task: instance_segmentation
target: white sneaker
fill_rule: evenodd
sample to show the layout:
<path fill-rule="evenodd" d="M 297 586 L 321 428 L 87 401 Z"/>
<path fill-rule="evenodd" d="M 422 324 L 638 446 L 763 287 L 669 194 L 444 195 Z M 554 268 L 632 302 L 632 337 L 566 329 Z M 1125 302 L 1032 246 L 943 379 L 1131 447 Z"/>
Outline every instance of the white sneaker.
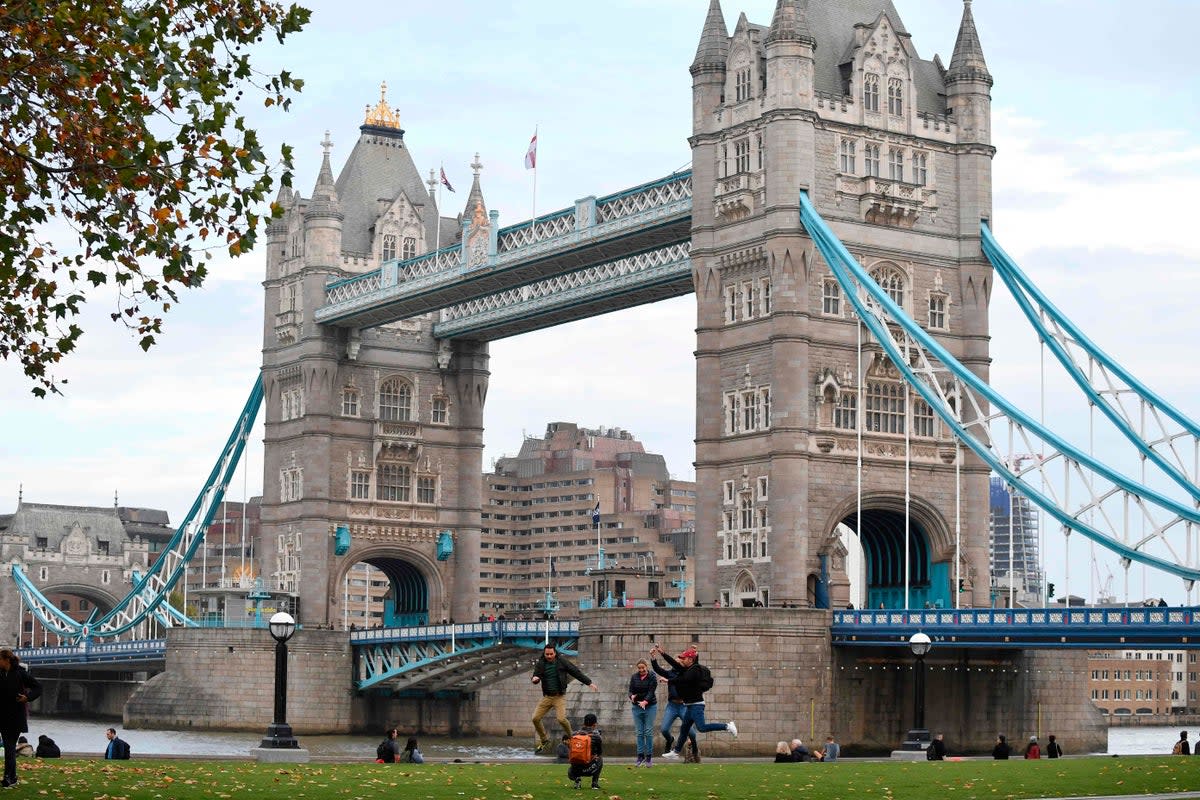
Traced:
<path fill-rule="evenodd" d="M 675 759 L 679 758 L 679 754 L 673 750 L 666 750 L 661 757 L 668 759 Z"/>
<path fill-rule="evenodd" d="M 727 731 L 731 733 L 734 738 L 738 738 L 738 729 L 735 722 L 731 721 L 727 723 Z"/>

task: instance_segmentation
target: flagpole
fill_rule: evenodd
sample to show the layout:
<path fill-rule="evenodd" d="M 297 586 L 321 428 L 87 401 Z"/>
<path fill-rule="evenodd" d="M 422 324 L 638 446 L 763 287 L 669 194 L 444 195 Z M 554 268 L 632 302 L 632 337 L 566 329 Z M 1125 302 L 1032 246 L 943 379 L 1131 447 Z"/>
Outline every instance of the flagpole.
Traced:
<path fill-rule="evenodd" d="M 545 636 L 544 643 L 549 645 L 550 615 L 550 611 L 552 592 L 553 560 L 553 555 L 549 557 L 548 583 L 548 588 L 546 598 L 546 608 L 544 613 L 545 619 Z"/>
<path fill-rule="evenodd" d="M 435 202 L 435 240 L 432 247 L 428 248 L 429 252 L 435 252 L 439 249 L 440 239 L 440 211 L 442 196 L 440 183 L 433 169 L 434 168 L 430 168 L 429 179 L 426 184 L 430 187 L 431 197 Z M 441 174 L 444 174 L 444 167 L 441 167 Z M 436 190 L 436 196 L 433 194 Z"/>
<path fill-rule="evenodd" d="M 535 124 L 535 133 L 533 138 L 534 146 L 533 151 L 534 155 L 532 167 L 533 171 L 533 188 L 531 226 L 536 217 L 537 171 L 537 156 L 536 151 L 538 132 L 538 125 Z"/>

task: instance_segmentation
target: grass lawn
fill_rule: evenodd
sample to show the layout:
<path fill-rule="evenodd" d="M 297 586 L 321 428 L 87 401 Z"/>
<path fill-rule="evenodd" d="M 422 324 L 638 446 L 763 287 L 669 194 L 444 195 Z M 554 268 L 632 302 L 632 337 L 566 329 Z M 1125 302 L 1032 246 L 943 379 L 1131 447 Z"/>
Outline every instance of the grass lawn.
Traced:
<path fill-rule="evenodd" d="M 1136 756 L 1029 761 L 901 762 L 844 762 L 836 764 L 711 763 L 657 765 L 650 770 L 609 763 L 602 774 L 602 791 L 592 792 L 585 777 L 583 790 L 576 794 L 566 779 L 566 766 L 542 764 L 439 764 L 413 765 L 343 764 L 261 765 L 253 762 L 160 760 L 113 763 L 100 760 L 20 760 L 21 785 L 5 798 L 23 797 L 158 800 L 197 798 L 285 798 L 289 800 L 339 798 L 387 798 L 391 800 L 513 800 L 594 796 L 627 800 L 808 800 L 940 798 L 1029 798 L 1144 794 L 1200 790 L 1200 757 Z"/>

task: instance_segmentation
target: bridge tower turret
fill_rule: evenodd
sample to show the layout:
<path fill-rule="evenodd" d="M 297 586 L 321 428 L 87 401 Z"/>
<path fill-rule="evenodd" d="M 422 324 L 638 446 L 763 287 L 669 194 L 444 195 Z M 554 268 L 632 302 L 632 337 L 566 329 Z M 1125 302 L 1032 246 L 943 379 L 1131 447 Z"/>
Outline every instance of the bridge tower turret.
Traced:
<path fill-rule="evenodd" d="M 859 349 L 857 324 L 830 271 L 799 224 L 798 194 L 805 190 L 851 251 L 890 288 L 905 310 L 935 331 L 950 350 L 986 375 L 986 281 L 979 245 L 979 211 L 990 204 L 990 144 L 981 135 L 990 111 L 977 35 L 962 48 L 962 76 L 918 55 L 891 0 L 816 3 L 778 0 L 769 26 L 752 24 L 743 13 L 727 38 L 719 4 L 711 3 L 693 66 L 693 234 L 691 256 L 697 300 L 697 493 L 696 588 L 700 602 L 841 607 L 851 600 L 848 555 L 859 547 L 844 530 L 860 531 L 865 562 L 854 600 L 887 607 L 955 604 L 951 584 L 957 556 L 968 592 L 963 602 L 986 601 L 986 470 L 968 458 L 956 480 L 954 442 L 868 340 Z M 956 499 L 961 499 L 963 548 L 954 550 Z M 961 130 L 960 107 L 973 115 L 972 133 Z M 905 456 L 913 464 L 905 500 Z"/>
<path fill-rule="evenodd" d="M 396 111 L 387 104 L 385 84 L 378 104 L 368 107 L 358 140 L 335 179 L 327 133 L 321 166 L 310 199 L 282 190 L 278 199 L 287 212 L 270 224 L 268 243 L 263 367 L 266 436 L 260 569 L 269 586 L 299 595 L 299 621 L 308 625 L 410 624 L 443 618 L 472 619 L 476 615 L 482 461 L 482 409 L 488 381 L 487 343 L 435 340 L 429 315 L 363 329 L 318 325 L 313 314 L 326 303 L 327 286 L 342 281 L 381 279 L 383 272 L 396 276 L 405 261 L 461 236 L 457 219 L 442 218 L 413 161 Z M 363 617 L 368 587 L 349 589 L 348 570 L 362 561 L 381 569 L 389 584 L 384 620 Z M 349 547 L 334 534 L 341 525 L 349 528 Z"/>

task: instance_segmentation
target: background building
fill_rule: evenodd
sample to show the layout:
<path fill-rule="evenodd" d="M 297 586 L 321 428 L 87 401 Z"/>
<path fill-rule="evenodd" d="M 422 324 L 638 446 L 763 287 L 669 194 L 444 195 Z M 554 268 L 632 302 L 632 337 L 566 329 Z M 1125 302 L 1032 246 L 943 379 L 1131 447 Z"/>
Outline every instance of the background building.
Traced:
<path fill-rule="evenodd" d="M 993 604 L 1003 606 L 1041 606 L 1043 602 L 1043 585 L 1044 577 L 1039 554 L 1039 512 L 1026 497 L 1010 491 L 1001 478 L 993 476 L 990 480 L 990 495 L 989 562 L 992 585 Z"/>

